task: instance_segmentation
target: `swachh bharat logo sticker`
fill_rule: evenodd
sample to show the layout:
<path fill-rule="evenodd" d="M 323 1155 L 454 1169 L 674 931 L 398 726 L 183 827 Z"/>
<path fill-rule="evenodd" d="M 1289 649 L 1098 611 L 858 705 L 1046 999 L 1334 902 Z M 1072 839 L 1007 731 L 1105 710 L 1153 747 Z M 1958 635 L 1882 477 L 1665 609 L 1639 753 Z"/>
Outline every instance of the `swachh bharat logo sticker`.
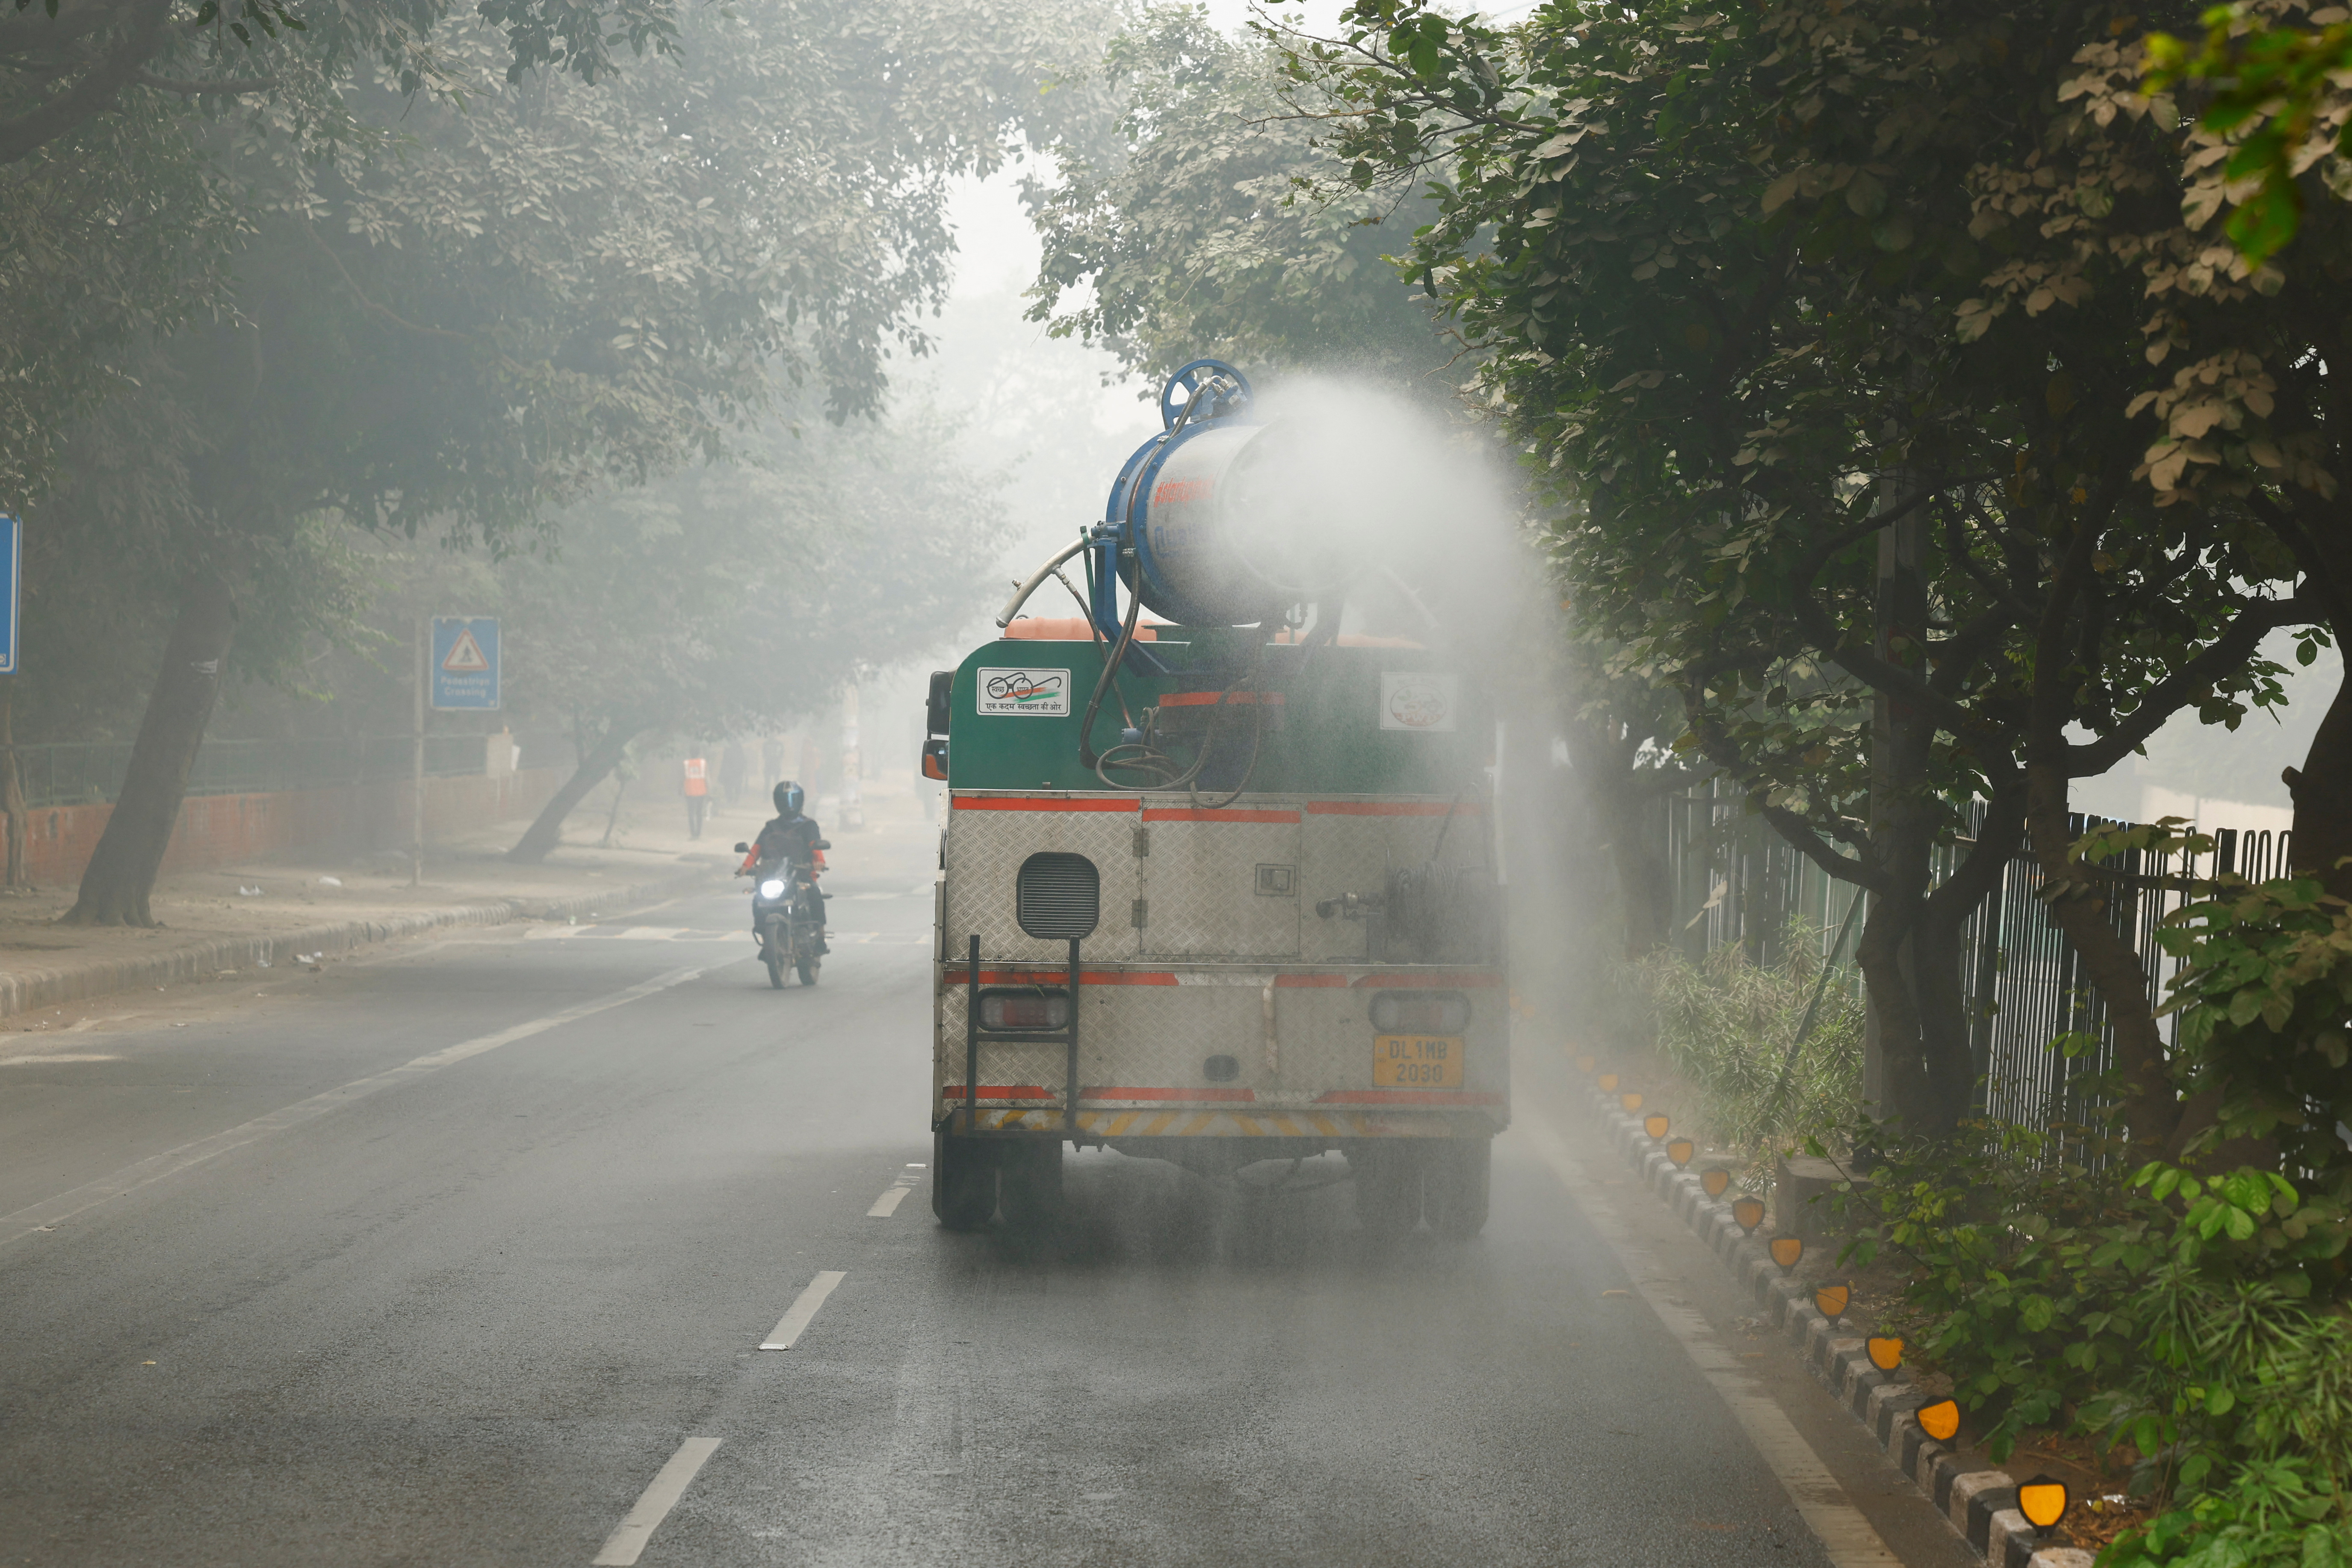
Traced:
<path fill-rule="evenodd" d="M 1449 733 L 1456 729 L 1459 677 L 1419 672 L 1382 672 L 1381 679 L 1380 727 L 1384 730 Z"/>
<path fill-rule="evenodd" d="M 1065 668 L 978 668 L 975 710 L 982 716 L 1022 715 L 1032 716 L 1067 716 L 1070 712 L 1070 671 Z"/>

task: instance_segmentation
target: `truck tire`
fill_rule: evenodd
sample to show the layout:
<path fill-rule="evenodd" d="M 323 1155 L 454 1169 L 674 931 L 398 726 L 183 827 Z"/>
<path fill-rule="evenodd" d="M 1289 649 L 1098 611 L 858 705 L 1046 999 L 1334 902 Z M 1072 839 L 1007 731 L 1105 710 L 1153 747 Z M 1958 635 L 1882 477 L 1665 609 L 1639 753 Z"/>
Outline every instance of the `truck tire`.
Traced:
<path fill-rule="evenodd" d="M 1422 1171 L 1417 1151 L 1406 1147 L 1370 1147 L 1349 1151 L 1348 1160 L 1352 1178 L 1354 1206 L 1359 1224 L 1367 1231 L 1381 1236 L 1399 1236 L 1412 1231 L 1422 1213 Z"/>
<path fill-rule="evenodd" d="M 932 1167 L 932 1205 L 935 1215 L 943 1227 L 955 1231 L 974 1231 L 985 1226 L 993 1215 L 998 1201 L 998 1168 L 992 1152 L 969 1139 L 953 1137 L 935 1130 Z"/>
<path fill-rule="evenodd" d="M 1423 1194 L 1424 1212 L 1434 1232 L 1453 1239 L 1467 1239 L 1479 1234 L 1488 1217 L 1491 1155 L 1490 1139 L 1435 1141 L 1426 1149 Z"/>
<path fill-rule="evenodd" d="M 1049 1226 L 1059 1216 L 1063 1196 L 1063 1151 L 1059 1140 L 1026 1142 L 1013 1144 L 1003 1149 L 999 1173 L 1000 1201 L 1006 1224 L 1019 1227 L 1038 1228 Z"/>

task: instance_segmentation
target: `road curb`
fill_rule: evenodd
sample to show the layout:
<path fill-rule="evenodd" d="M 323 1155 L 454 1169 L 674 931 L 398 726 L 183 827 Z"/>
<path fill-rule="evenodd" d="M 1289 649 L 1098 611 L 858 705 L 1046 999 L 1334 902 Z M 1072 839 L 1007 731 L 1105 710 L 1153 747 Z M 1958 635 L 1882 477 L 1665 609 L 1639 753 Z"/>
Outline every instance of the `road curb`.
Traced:
<path fill-rule="evenodd" d="M 645 883 L 553 900 L 510 898 L 489 899 L 373 920 L 333 922 L 267 936 L 225 937 L 160 953 L 0 973 L 0 1017 L 140 987 L 208 977 L 223 971 L 275 963 L 282 953 L 344 953 L 368 944 L 452 927 L 503 924 L 521 918 L 563 918 L 636 904 L 684 890 L 714 875 L 712 868 L 698 868 Z"/>
<path fill-rule="evenodd" d="M 1634 1117 L 1619 1110 L 1614 1098 L 1587 1088 L 1587 1103 L 1613 1144 L 1647 1186 L 1717 1254 L 1762 1310 L 1765 1321 L 1801 1352 L 1805 1363 L 1963 1538 L 1995 1568 L 2094 1568 L 2094 1552 L 2045 1540 L 2015 1508 L 2017 1481 L 2000 1469 L 1969 1469 L 1955 1450 L 1927 1436 L 1910 1415 L 1923 1400 L 1899 1374 L 1885 1374 L 1868 1362 L 1862 1337 L 1845 1335 L 1811 1304 L 1808 1289 L 1782 1274 L 1759 1239 L 1742 1233 L 1726 1201 L 1706 1198 L 1696 1173 L 1676 1168 Z"/>

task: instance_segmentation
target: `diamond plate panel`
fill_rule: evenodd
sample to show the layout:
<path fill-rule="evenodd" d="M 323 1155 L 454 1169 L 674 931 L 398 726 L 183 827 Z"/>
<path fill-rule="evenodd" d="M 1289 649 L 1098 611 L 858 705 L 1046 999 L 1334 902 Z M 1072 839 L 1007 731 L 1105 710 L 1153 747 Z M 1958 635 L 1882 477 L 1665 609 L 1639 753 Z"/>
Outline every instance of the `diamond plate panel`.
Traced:
<path fill-rule="evenodd" d="M 1463 989 L 1473 1003 L 1460 1094 L 1493 1097 L 1494 1104 L 1452 1110 L 1501 1125 L 1507 1118 L 1509 997 L 1499 972 L 1398 967 L 1346 971 L 1194 964 L 1087 970 L 1082 983 L 1080 1076 L 1085 1108 L 1213 1107 L 1238 1101 L 1266 1113 L 1367 1109 L 1325 1102 L 1325 1096 L 1372 1091 L 1373 1033 L 1368 1015 L 1370 996 L 1385 987 Z M 991 1041 L 982 1037 L 979 1082 L 1004 1092 L 982 1094 L 981 1106 L 1036 1106 L 1058 1113 L 1066 1071 L 1066 1047 Z M 952 966 L 943 972 L 935 1068 L 941 1109 L 961 1104 L 966 993 Z M 984 968 L 983 984 L 1056 982 L 1056 970 Z M 1208 1058 L 1233 1057 L 1236 1076 L 1212 1082 L 1203 1069 Z"/>
<path fill-rule="evenodd" d="M 1383 895 L 1390 870 L 1417 868 L 1437 855 L 1446 866 L 1483 866 L 1488 858 L 1488 821 L 1479 805 L 1466 801 L 1455 807 L 1451 827 L 1445 826 L 1446 799 L 1384 797 L 1371 801 L 1322 799 L 1307 803 L 1302 841 L 1301 960 L 1329 963 L 1366 963 L 1380 955 L 1381 915 L 1375 910 L 1356 920 L 1317 914 L 1316 904 L 1349 894 L 1376 899 Z M 1340 807 L 1418 807 L 1420 815 L 1358 815 Z"/>
<path fill-rule="evenodd" d="M 1302 817 L 1299 802 L 1286 798 L 1244 796 L 1216 811 L 1158 805 L 1148 796 L 1142 816 L 1150 847 L 1140 865 L 1140 883 L 1148 914 L 1140 935 L 1144 956 L 1174 959 L 1292 959 L 1299 951 L 1301 910 L 1299 899 Z M 1281 891 L 1260 889 L 1261 867 Z"/>
<path fill-rule="evenodd" d="M 971 934 L 979 934 L 984 959 L 1052 962 L 1066 958 L 1066 943 L 1030 937 L 1016 923 L 1015 884 L 1019 868 L 1029 856 L 1045 850 L 1082 854 L 1095 863 L 1101 879 L 1102 915 L 1095 933 L 1081 944 L 1082 956 L 1092 961 L 1131 957 L 1138 950 L 1131 905 L 1140 894 L 1133 839 L 1139 821 L 1135 796 L 1014 796 L 993 793 L 961 792 L 952 797 L 944 847 L 945 883 L 943 949 L 950 963 L 964 952 Z M 1123 802 L 1125 810 L 1067 809 L 1066 802 Z M 1040 801 L 1037 809 L 1003 809 L 982 803 Z"/>
<path fill-rule="evenodd" d="M 1311 962 L 1362 963 L 1368 960 L 1379 916 L 1372 910 L 1350 920 L 1336 910 L 1328 917 L 1318 914 L 1316 904 L 1352 893 L 1360 898 L 1378 898 L 1382 892 L 1390 861 L 1385 818 L 1308 815 L 1302 828 L 1301 959 Z"/>

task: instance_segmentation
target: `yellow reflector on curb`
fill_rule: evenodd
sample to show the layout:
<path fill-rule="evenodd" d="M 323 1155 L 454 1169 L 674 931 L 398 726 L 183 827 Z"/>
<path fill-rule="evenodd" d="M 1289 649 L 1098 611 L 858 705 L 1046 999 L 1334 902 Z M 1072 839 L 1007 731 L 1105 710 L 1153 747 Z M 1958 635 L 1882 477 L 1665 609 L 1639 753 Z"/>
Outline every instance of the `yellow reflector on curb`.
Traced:
<path fill-rule="evenodd" d="M 1666 1152 L 1669 1159 L 1677 1168 L 1686 1166 L 1695 1153 L 1695 1145 L 1692 1140 L 1685 1138 L 1678 1138 L 1666 1144 Z"/>
<path fill-rule="evenodd" d="M 1817 1289 L 1815 1295 L 1815 1305 L 1825 1317 L 1834 1321 L 1842 1318 L 1848 1307 L 1851 1298 L 1850 1285 L 1845 1284 L 1824 1284 Z"/>
<path fill-rule="evenodd" d="M 1589 1074 L 1592 1073 L 1596 1067 L 1596 1058 L 1589 1053 L 1576 1057 L 1576 1063 L 1580 1069 Z"/>
<path fill-rule="evenodd" d="M 1620 1096 L 1621 1104 L 1626 1112 L 1630 1113 L 1639 1110 L 1643 1103 L 1643 1098 L 1639 1092 L 1629 1092 Z"/>
<path fill-rule="evenodd" d="M 1702 1189 L 1709 1198 L 1719 1198 L 1729 1185 L 1730 1173 L 1722 1167 L 1711 1167 L 1702 1173 L 1701 1179 Z"/>
<path fill-rule="evenodd" d="M 1801 1238 L 1795 1237 L 1775 1237 L 1769 1242 L 1769 1250 L 1773 1261 L 1786 1271 L 1793 1268 L 1802 1257 L 1803 1244 Z"/>
<path fill-rule="evenodd" d="M 1904 1342 L 1899 1336 L 1871 1336 L 1866 1341 L 1865 1347 L 1868 1357 L 1873 1365 L 1882 1372 L 1893 1373 L 1901 1363 Z"/>
<path fill-rule="evenodd" d="M 1955 1400 L 1947 1398 L 1919 1408 L 1915 1415 L 1915 1419 L 1929 1437 L 1940 1442 L 1949 1442 L 1956 1435 L 1960 1426 L 1960 1410 Z"/>
<path fill-rule="evenodd" d="M 1617 1088 L 1619 1080 L 1618 1074 L 1602 1074 L 1598 1079 L 1598 1087 L 1604 1092 L 1613 1092 Z"/>
<path fill-rule="evenodd" d="M 2069 1489 L 2064 1483 L 2044 1473 L 2020 1484 L 2018 1490 L 2018 1509 L 2038 1529 L 2048 1529 L 2058 1523 L 2067 1510 L 2070 1501 Z"/>
<path fill-rule="evenodd" d="M 1761 1199 L 1752 1196 L 1742 1196 L 1732 1203 L 1732 1213 L 1736 1222 L 1745 1230 L 1752 1231 L 1764 1218 L 1765 1206 Z"/>
<path fill-rule="evenodd" d="M 1654 1112 L 1643 1121 L 1644 1131 L 1654 1139 L 1662 1139 L 1669 1129 L 1670 1123 L 1669 1118 L 1664 1112 Z"/>

